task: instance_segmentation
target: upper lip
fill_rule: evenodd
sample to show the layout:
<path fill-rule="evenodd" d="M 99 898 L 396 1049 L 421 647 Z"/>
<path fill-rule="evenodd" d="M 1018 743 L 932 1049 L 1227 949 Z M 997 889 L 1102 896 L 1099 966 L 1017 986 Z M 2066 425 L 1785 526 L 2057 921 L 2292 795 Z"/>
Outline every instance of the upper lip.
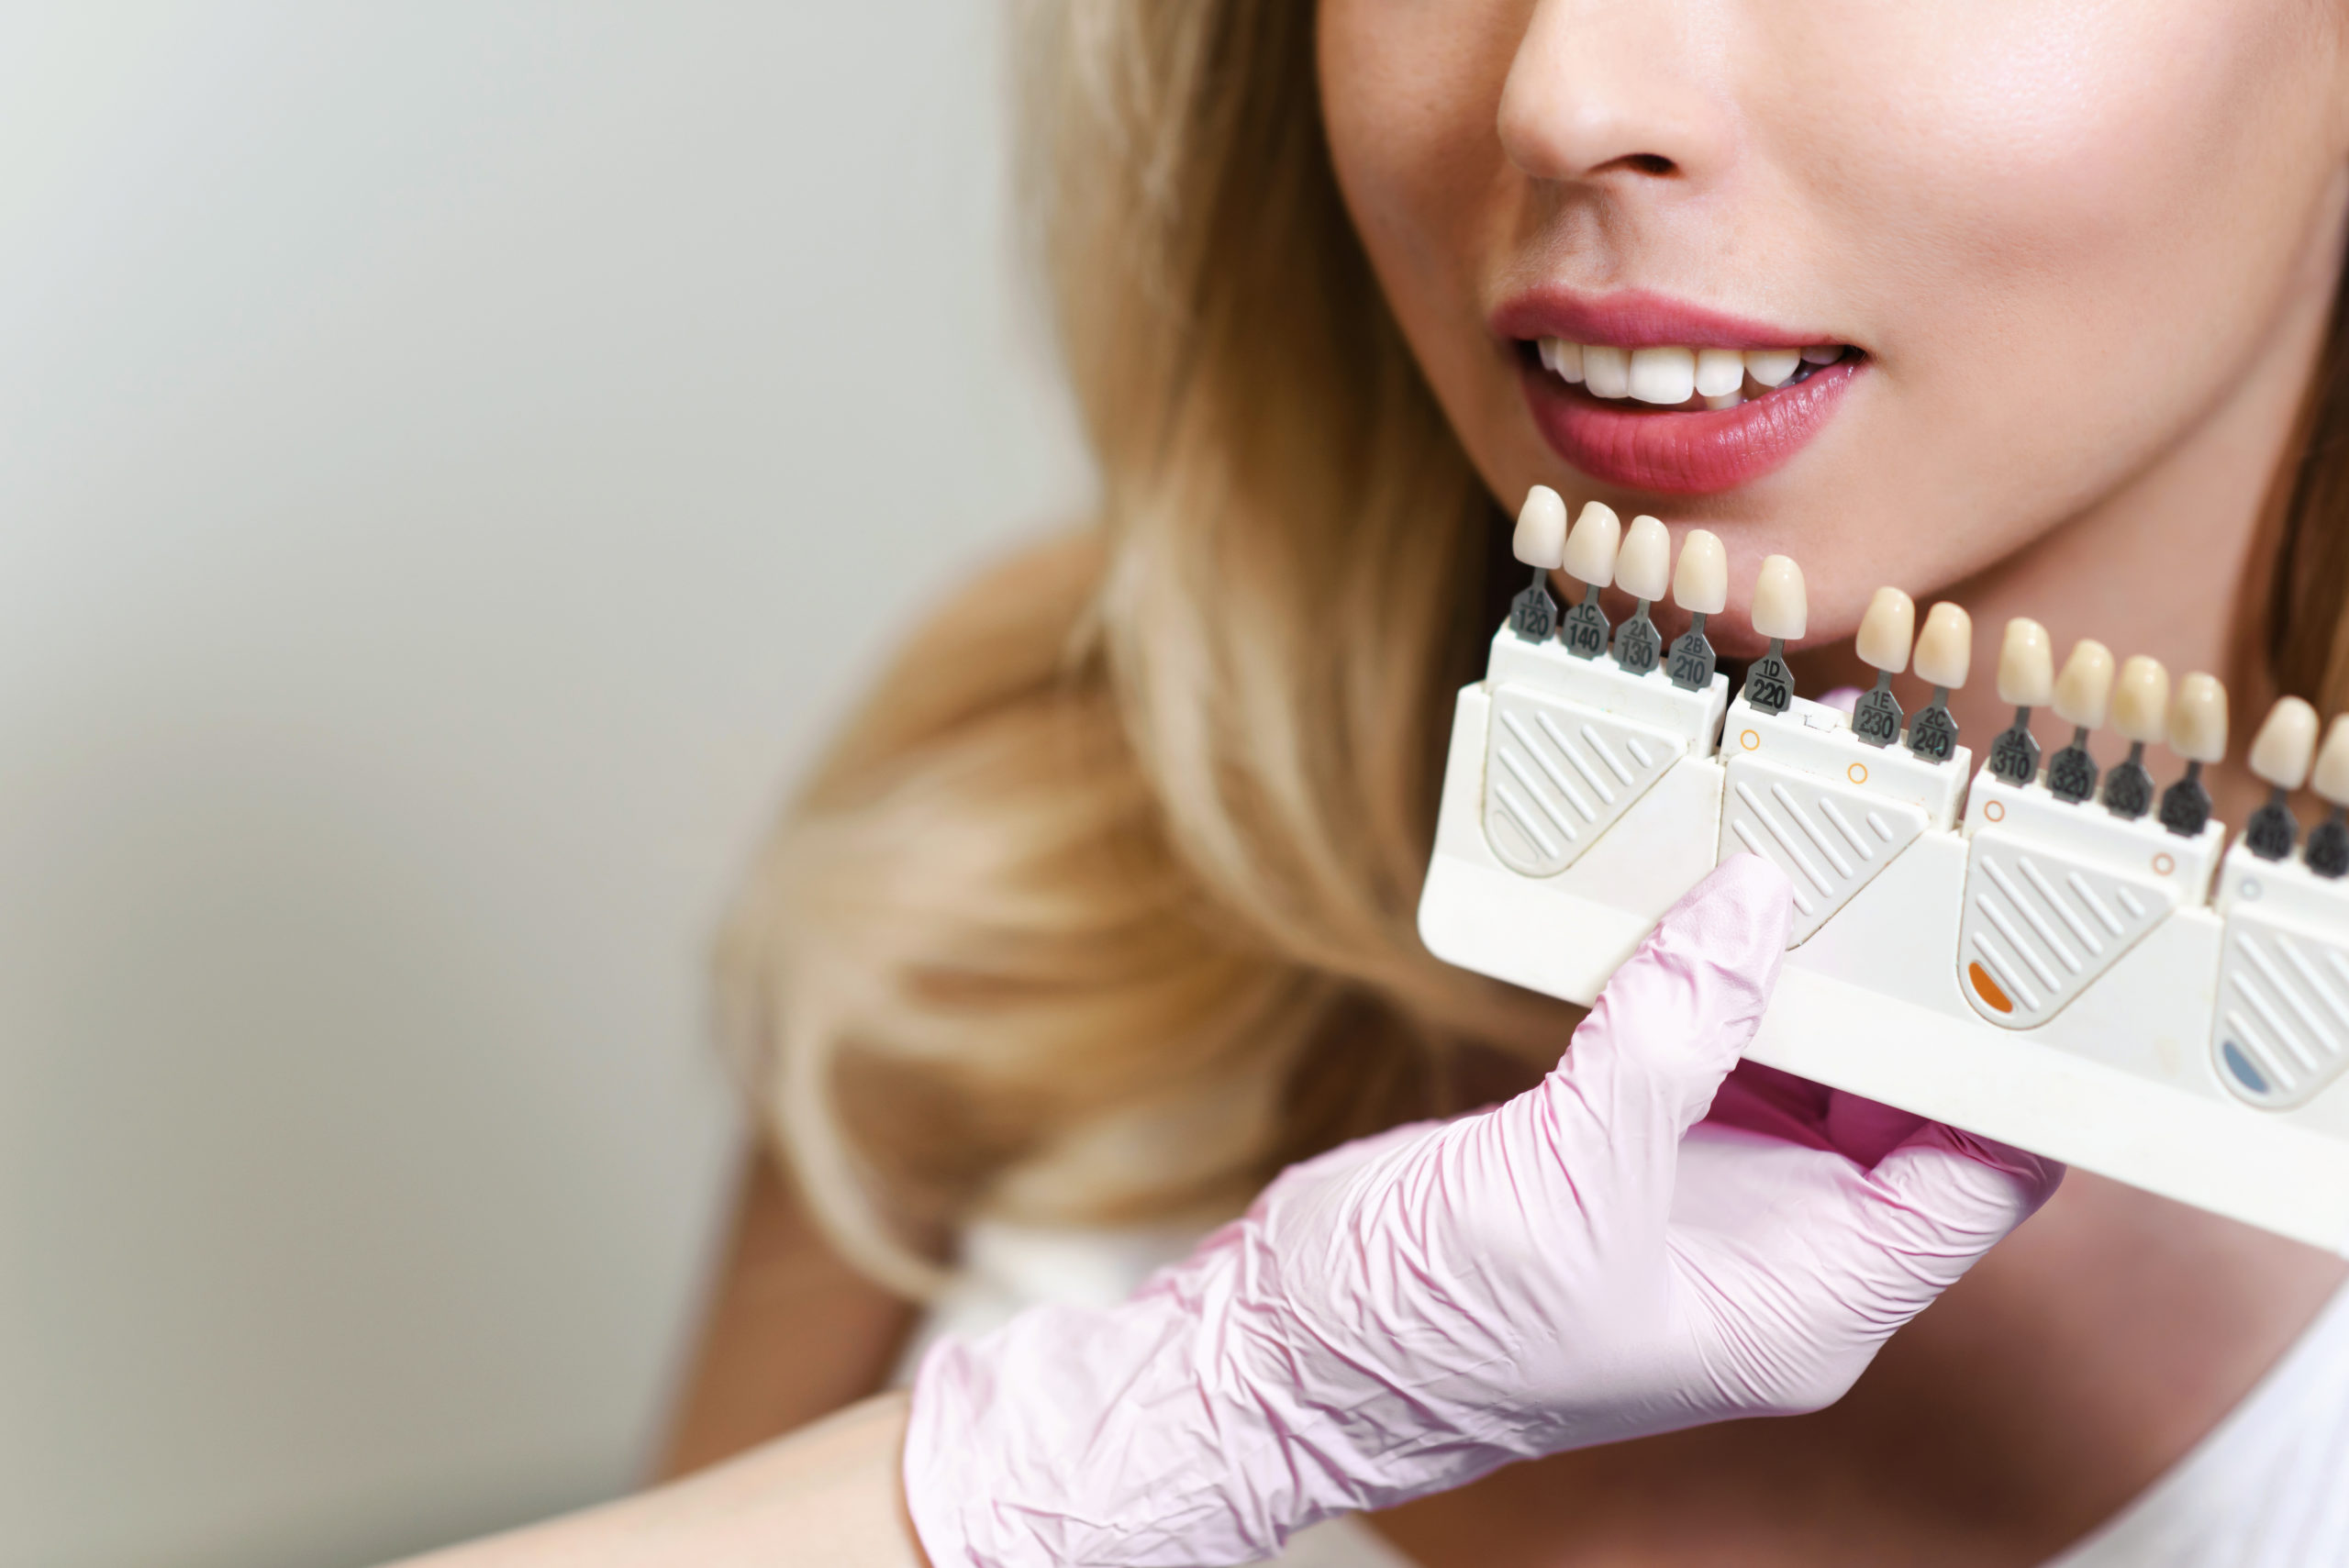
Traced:
<path fill-rule="evenodd" d="M 1542 284 L 1510 297 L 1492 313 L 1489 328 L 1499 338 L 1511 339 L 1562 339 L 1576 343 L 1610 345 L 1629 349 L 1671 346 L 1734 349 L 1795 349 L 1848 342 L 1831 334 L 1782 327 L 1727 314 L 1650 292 L 1633 290 L 1592 295 L 1555 284 Z"/>

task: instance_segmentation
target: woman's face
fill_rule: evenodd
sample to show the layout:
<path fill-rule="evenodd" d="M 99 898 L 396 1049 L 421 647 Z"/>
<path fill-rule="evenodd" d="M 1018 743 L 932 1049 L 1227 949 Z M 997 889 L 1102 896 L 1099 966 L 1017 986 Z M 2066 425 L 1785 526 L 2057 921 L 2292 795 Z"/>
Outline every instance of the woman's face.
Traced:
<path fill-rule="evenodd" d="M 1810 578 L 1813 640 L 1848 633 L 1877 583 L 1924 595 L 1960 584 L 2113 496 L 2180 443 L 2223 424 L 2228 401 L 2277 353 L 2284 323 L 2332 286 L 2343 192 L 2344 81 L 2329 0 L 1320 0 L 1319 71 L 1329 137 L 1345 198 L 1395 312 L 1462 439 L 1497 495 L 1514 498 L 1534 483 L 1722 532 L 1734 562 L 1733 609 L 1764 552 L 1794 554 Z M 1586 345 L 1579 384 L 1542 362 L 1541 339 Z M 1847 351 L 1776 386 L 1792 349 Z"/>

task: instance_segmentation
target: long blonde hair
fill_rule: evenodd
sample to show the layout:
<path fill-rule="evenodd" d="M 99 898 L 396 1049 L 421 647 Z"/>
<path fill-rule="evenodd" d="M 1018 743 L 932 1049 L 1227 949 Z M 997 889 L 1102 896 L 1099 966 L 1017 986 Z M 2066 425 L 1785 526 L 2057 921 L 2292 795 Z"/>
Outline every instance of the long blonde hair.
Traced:
<path fill-rule="evenodd" d="M 1314 7 L 1296 0 L 1034 0 L 1019 9 L 1030 221 L 1054 297 L 1057 329 L 1102 484 L 1097 524 L 972 586 L 906 648 L 762 855 L 721 946 L 723 1019 L 758 1102 L 819 1220 L 851 1261 L 909 1294 L 938 1284 L 954 1226 L 981 1211 L 1035 1221 L 1126 1220 L 1228 1210 L 1287 1160 L 1398 1119 L 1446 1109 L 1447 1052 L 1479 1040 L 1538 1062 L 1555 1057 L 1570 1012 L 1450 969 L 1425 953 L 1413 929 L 1453 688 L 1477 673 L 1490 503 L 1405 348 L 1343 210 L 1323 139 L 1314 66 Z M 2349 438 L 2337 351 L 2307 463 L 2284 476 L 2281 554 L 2349 502 Z M 2323 550 L 2324 602 L 2273 606 L 2293 637 L 2265 652 L 2288 690 L 2340 682 L 2336 634 L 2349 546 Z"/>
<path fill-rule="evenodd" d="M 946 1236 L 974 1210 L 1050 1221 L 1211 1214 L 1238 1201 L 1286 1160 L 1397 1119 L 1443 1108 L 1442 1052 L 1464 1037 L 1557 1040 L 1554 1008 L 1437 964 L 1414 936 L 1451 692 L 1472 668 L 1487 501 L 1392 325 L 1341 205 L 1323 146 L 1313 71 L 1313 8 L 1292 0 L 1055 0 L 1021 8 L 1029 219 L 1054 291 L 1056 327 L 1102 484 L 1097 525 L 970 588 L 907 648 L 765 850 L 721 945 L 723 1021 L 808 1202 L 852 1261 L 909 1293 L 935 1286 Z"/>

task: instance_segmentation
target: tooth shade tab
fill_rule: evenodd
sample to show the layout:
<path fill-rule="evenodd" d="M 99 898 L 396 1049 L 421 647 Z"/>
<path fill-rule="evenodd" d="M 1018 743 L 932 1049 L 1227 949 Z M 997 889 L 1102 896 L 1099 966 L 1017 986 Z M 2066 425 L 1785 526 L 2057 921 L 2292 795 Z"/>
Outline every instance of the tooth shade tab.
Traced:
<path fill-rule="evenodd" d="M 2335 806 L 2349 806 L 2349 715 L 2334 717 L 2326 732 L 2322 746 L 2317 755 L 2308 784 L 2315 794 Z"/>
<path fill-rule="evenodd" d="M 1799 358 L 1803 362 L 1818 365 L 1831 364 L 1842 359 L 1845 351 L 1843 345 L 1815 345 L 1799 350 Z"/>
<path fill-rule="evenodd" d="M 1643 604 L 1664 599 L 1671 580 L 1671 541 L 1668 530 L 1660 519 L 1650 515 L 1636 516 L 1626 532 L 1615 564 L 1616 585 Z"/>
<path fill-rule="evenodd" d="M 1627 350 L 1618 347 L 1593 344 L 1584 346 L 1582 351 L 1583 371 L 1587 390 L 1594 395 L 1608 398 L 1622 398 L 1630 392 L 1630 356 Z"/>
<path fill-rule="evenodd" d="M 2167 672 L 2156 659 L 2138 654 L 2125 661 L 2121 668 L 2111 705 L 2111 724 L 2126 740 L 2141 744 L 2160 741 L 2165 737 L 2171 684 Z"/>
<path fill-rule="evenodd" d="M 2277 701 L 2254 739 L 2248 760 L 2249 770 L 2262 780 L 2283 790 L 2297 790 L 2306 782 L 2315 753 L 2321 720 L 2313 707 L 2301 698 L 2287 695 Z"/>
<path fill-rule="evenodd" d="M 2051 640 L 2043 625 L 2026 617 L 2014 617 L 2007 626 L 1998 664 L 1997 688 L 2001 702 L 2021 707 L 2047 706 L 2052 695 L 2054 674 Z"/>
<path fill-rule="evenodd" d="M 1755 587 L 1752 618 L 1754 630 L 1762 636 L 1773 639 L 1799 639 L 1807 630 L 1807 597 L 1803 575 L 1798 563 L 1786 555 L 1770 555 L 1763 562 Z"/>
<path fill-rule="evenodd" d="M 2168 741 L 2171 751 L 2193 763 L 2212 764 L 2222 761 L 2226 751 L 2228 713 L 2225 688 L 2216 678 L 2204 673 L 2188 673 L 2178 684 L 2168 715 Z"/>
<path fill-rule="evenodd" d="M 1765 388 L 1774 388 L 1783 385 L 1794 376 L 1801 362 L 1800 351 L 1794 350 L 1745 350 L 1742 357 L 1746 373 L 1758 384 Z"/>
<path fill-rule="evenodd" d="M 1708 529 L 1690 529 L 1682 543 L 1671 589 L 1674 602 L 1680 608 L 1699 615 L 1720 614 L 1727 605 L 1728 575 L 1725 550 L 1719 537 Z"/>
<path fill-rule="evenodd" d="M 1661 406 L 1673 406 L 1687 402 L 1695 393 L 1696 359 L 1693 350 L 1680 346 L 1634 349 L 1630 355 L 1628 381 L 1631 396 L 1640 401 Z"/>
<path fill-rule="evenodd" d="M 1621 528 L 1617 513 L 1601 502 L 1593 501 L 1586 503 L 1566 540 L 1563 554 L 1563 567 L 1571 576 L 1593 588 L 1605 588 L 1612 583 L 1615 561 L 1621 544 Z"/>
<path fill-rule="evenodd" d="M 1863 662 L 1883 673 L 1898 674 L 1908 666 L 1913 638 L 1915 613 L 1913 600 L 1905 592 L 1887 585 L 1876 590 L 1865 614 L 1855 639 L 1856 651 Z"/>
<path fill-rule="evenodd" d="M 1955 689 L 1963 686 L 1970 669 L 1972 630 L 1969 613 L 1957 605 L 1945 601 L 1935 604 L 1928 613 L 1922 632 L 1917 639 L 1913 654 L 1915 673 L 1922 680 L 1939 688 Z"/>
<path fill-rule="evenodd" d="M 1710 399 L 1732 395 L 1740 390 L 1745 372 L 1743 355 L 1736 350 L 1709 348 L 1697 350 L 1695 356 L 1694 388 L 1697 395 Z"/>
<path fill-rule="evenodd" d="M 2056 683 L 2052 705 L 2057 716 L 2081 728 L 2097 728 L 2105 723 L 2115 672 L 2113 657 L 2106 646 L 2090 639 L 2076 642 Z"/>
<path fill-rule="evenodd" d="M 1567 514 L 1564 501 L 1549 486 L 1536 484 L 1530 489 L 1517 521 L 1511 547 L 1518 562 L 1546 572 L 1562 567 L 1567 533 Z"/>

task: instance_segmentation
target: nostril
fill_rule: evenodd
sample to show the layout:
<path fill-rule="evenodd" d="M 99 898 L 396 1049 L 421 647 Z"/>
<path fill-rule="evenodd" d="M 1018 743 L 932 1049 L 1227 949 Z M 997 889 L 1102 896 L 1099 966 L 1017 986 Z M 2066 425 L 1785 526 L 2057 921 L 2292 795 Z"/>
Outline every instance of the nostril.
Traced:
<path fill-rule="evenodd" d="M 1661 155 L 1647 153 L 1635 153 L 1615 160 L 1618 165 L 1636 172 L 1656 176 L 1666 176 L 1677 172 L 1676 165 L 1669 159 Z"/>

